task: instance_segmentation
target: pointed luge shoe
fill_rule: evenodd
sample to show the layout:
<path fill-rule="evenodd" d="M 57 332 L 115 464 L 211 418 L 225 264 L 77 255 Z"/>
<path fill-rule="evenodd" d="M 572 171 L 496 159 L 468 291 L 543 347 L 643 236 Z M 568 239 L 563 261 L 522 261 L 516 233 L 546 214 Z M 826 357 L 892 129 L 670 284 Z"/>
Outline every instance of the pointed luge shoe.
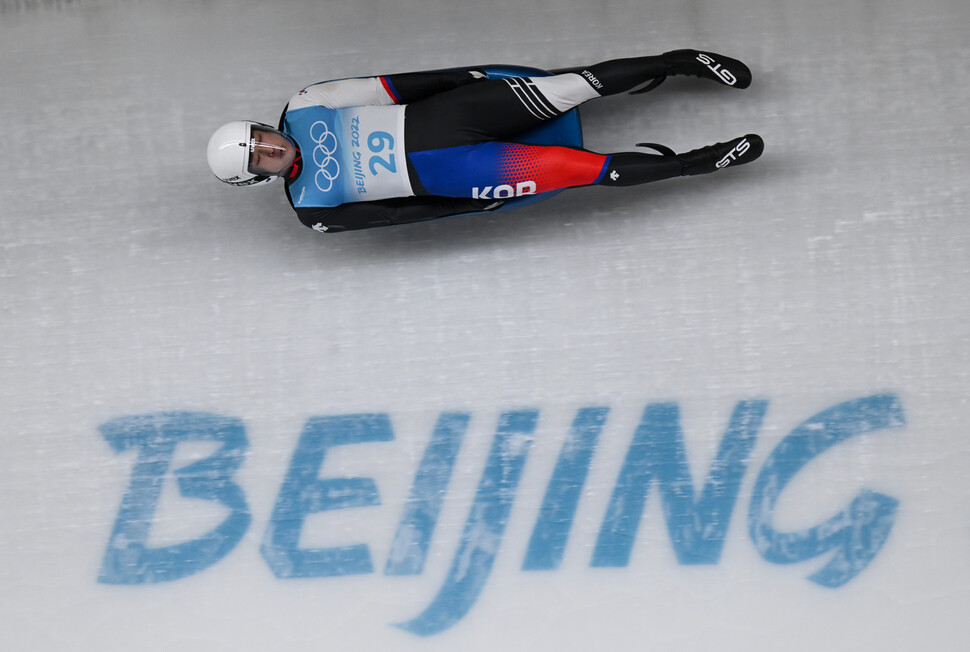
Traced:
<path fill-rule="evenodd" d="M 751 70 L 743 62 L 715 53 L 705 52 L 689 49 L 667 52 L 662 55 L 667 67 L 667 75 L 687 75 L 708 79 L 727 86 L 742 89 L 749 87 L 752 80 Z"/>
<path fill-rule="evenodd" d="M 753 161 L 760 157 L 764 150 L 764 142 L 762 138 L 754 133 L 722 143 L 717 143 L 676 155 L 682 166 L 682 175 L 696 175 L 710 173 L 731 166 L 742 165 Z"/>

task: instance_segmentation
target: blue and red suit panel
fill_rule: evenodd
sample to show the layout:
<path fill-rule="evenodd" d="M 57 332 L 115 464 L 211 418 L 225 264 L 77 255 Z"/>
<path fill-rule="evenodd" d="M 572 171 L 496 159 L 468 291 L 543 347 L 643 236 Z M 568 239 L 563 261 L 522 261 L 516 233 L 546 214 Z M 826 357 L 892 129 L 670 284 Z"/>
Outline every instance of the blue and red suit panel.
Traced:
<path fill-rule="evenodd" d="M 428 194 L 442 196 L 505 199 L 512 197 L 535 194 L 571 187 L 593 185 L 601 182 L 610 160 L 610 156 L 568 147 L 535 145 L 501 142 L 487 142 L 478 144 L 407 153 L 424 189 Z"/>

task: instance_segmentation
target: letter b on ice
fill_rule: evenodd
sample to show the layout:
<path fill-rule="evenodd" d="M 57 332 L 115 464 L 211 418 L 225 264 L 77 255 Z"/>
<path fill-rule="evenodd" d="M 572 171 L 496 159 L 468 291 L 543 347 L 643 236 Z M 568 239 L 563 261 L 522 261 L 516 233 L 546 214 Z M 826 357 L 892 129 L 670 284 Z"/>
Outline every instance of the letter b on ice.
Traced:
<path fill-rule="evenodd" d="M 191 575 L 216 563 L 235 547 L 250 525 L 251 517 L 242 489 L 231 479 L 243 461 L 248 446 L 244 426 L 239 419 L 203 413 L 173 412 L 119 418 L 102 425 L 100 431 L 116 453 L 137 449 L 138 456 L 109 540 L 98 579 L 105 584 L 140 584 L 174 580 Z M 182 497 L 217 502 L 230 509 L 230 514 L 216 527 L 201 537 L 175 545 L 153 548 L 146 545 L 163 484 L 178 443 L 189 441 L 212 441 L 222 443 L 213 455 L 174 471 Z"/>

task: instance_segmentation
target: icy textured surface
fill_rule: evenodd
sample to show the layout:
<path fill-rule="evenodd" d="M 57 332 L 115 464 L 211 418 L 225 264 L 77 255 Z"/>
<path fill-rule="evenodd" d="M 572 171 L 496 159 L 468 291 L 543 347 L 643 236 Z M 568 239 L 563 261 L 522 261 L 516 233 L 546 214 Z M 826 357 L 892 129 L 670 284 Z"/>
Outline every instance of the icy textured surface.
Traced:
<path fill-rule="evenodd" d="M 970 642 L 970 404 L 970 91 L 970 6 L 964 0 L 865 3 L 750 0 L 738 2 L 362 0 L 356 3 L 214 1 L 0 0 L 0 111 L 5 123 L 0 152 L 0 438 L 0 646 L 5 650 L 627 650 L 965 650 Z M 652 140 L 682 150 L 756 131 L 768 144 L 761 162 L 721 174 L 620 190 L 582 189 L 522 211 L 338 235 L 320 235 L 298 224 L 277 185 L 238 191 L 215 182 L 205 165 L 204 145 L 214 127 L 236 117 L 272 122 L 294 90 L 323 79 L 485 63 L 512 63 L 551 68 L 693 46 L 724 52 L 750 63 L 756 82 L 743 92 L 675 78 L 647 96 L 609 98 L 582 108 L 588 147 L 605 152 Z M 633 528 L 627 564 L 604 543 Z M 436 596 L 464 611 L 435 612 Z M 370 414 L 367 421 L 310 418 Z M 137 584 L 170 571 L 181 579 Z M 316 577 L 280 576 L 313 568 Z"/>

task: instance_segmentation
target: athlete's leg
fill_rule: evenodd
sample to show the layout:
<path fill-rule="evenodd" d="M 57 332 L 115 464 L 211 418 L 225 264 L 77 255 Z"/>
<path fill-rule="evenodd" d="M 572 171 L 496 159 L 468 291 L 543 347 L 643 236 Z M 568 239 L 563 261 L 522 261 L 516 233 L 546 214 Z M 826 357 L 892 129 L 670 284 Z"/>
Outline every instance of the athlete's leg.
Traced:
<path fill-rule="evenodd" d="M 542 77 L 527 77 L 484 81 L 463 86 L 409 105 L 407 109 L 406 136 L 408 151 L 443 148 L 491 140 L 509 139 L 517 133 L 553 118 L 591 99 L 628 91 L 651 81 L 678 74 L 705 76 L 725 84 L 729 76 L 739 88 L 750 84 L 750 72 L 741 62 L 718 55 L 710 55 L 691 50 L 682 50 L 661 55 L 612 60 L 561 74 Z"/>
<path fill-rule="evenodd" d="M 560 115 L 564 112 L 600 95 L 581 77 L 575 72 L 547 77 L 497 79 L 478 82 L 439 94 L 407 106 L 405 124 L 406 147 L 408 151 L 432 150 L 498 140 L 513 140 L 514 135 Z"/>
<path fill-rule="evenodd" d="M 641 184 L 679 176 L 707 173 L 732 165 L 739 165 L 755 160 L 763 150 L 763 142 L 755 134 L 678 155 L 662 146 L 660 155 L 637 152 L 610 154 L 600 154 L 577 148 L 496 142 L 409 153 L 409 159 L 420 182 L 416 187 L 423 187 L 421 194 L 492 199 L 503 199 L 586 185 L 626 186 Z"/>
<path fill-rule="evenodd" d="M 585 77 L 603 96 L 628 91 L 652 79 L 651 88 L 668 76 L 694 76 L 714 81 L 723 85 L 742 89 L 748 87 L 752 80 L 750 69 L 740 61 L 714 53 L 685 49 L 668 52 L 662 55 L 621 59 L 609 61 L 573 71 Z"/>
<path fill-rule="evenodd" d="M 534 145 L 492 141 L 483 143 L 409 153 L 408 157 L 420 183 L 411 185 L 422 190 L 417 193 L 442 196 L 505 199 L 517 196 L 536 194 L 574 186 L 590 185 L 600 182 L 605 174 L 609 156 L 576 148 Z M 677 174 L 681 167 L 677 164 Z"/>

